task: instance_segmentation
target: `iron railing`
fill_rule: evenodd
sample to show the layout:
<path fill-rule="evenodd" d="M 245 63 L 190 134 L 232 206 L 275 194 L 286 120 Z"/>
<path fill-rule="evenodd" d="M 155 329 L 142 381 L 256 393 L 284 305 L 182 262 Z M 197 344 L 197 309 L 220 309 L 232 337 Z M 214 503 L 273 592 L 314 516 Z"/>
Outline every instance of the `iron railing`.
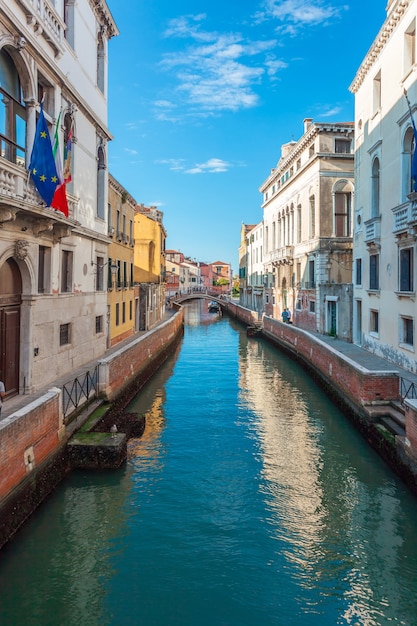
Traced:
<path fill-rule="evenodd" d="M 405 398 L 412 399 L 417 399 L 417 384 L 414 382 L 404 378 L 400 376 L 400 392 L 401 402 L 404 402 Z"/>
<path fill-rule="evenodd" d="M 97 365 L 92 372 L 88 371 L 81 377 L 77 377 L 72 381 L 63 385 L 62 391 L 63 413 L 64 419 L 72 412 L 85 404 L 87 404 L 98 397 L 99 383 L 99 367 Z"/>

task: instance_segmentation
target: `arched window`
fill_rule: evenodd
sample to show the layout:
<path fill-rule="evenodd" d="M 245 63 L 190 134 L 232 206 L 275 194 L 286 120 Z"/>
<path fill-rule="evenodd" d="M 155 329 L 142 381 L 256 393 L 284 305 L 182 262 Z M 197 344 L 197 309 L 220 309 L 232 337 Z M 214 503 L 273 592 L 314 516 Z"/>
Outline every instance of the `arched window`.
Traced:
<path fill-rule="evenodd" d="M 105 159 L 105 153 L 104 149 L 101 144 L 98 149 L 97 158 L 98 165 L 97 178 L 97 217 L 104 220 L 105 216 L 105 182 L 106 184 L 105 173 L 106 168 Z"/>
<path fill-rule="evenodd" d="M 25 162 L 26 122 L 26 111 L 23 101 L 22 91 L 19 76 L 13 61 L 9 54 L 4 50 L 0 50 L 0 152 L 1 156 L 14 163 L 24 166 Z"/>
<path fill-rule="evenodd" d="M 67 185 L 70 185 L 72 182 L 73 160 L 73 119 L 71 114 L 68 111 L 64 116 L 64 161 L 63 165 L 64 175 L 64 179 Z M 71 186 L 69 189 L 71 190 Z"/>
<path fill-rule="evenodd" d="M 404 136 L 402 158 L 402 174 L 401 178 L 402 184 L 402 202 L 407 201 L 407 195 L 413 191 L 412 170 L 412 159 L 415 147 L 414 133 L 412 127 L 409 127 Z"/>
<path fill-rule="evenodd" d="M 372 164 L 371 194 L 371 217 L 378 217 L 380 214 L 380 163 L 378 158 L 376 157 Z"/>

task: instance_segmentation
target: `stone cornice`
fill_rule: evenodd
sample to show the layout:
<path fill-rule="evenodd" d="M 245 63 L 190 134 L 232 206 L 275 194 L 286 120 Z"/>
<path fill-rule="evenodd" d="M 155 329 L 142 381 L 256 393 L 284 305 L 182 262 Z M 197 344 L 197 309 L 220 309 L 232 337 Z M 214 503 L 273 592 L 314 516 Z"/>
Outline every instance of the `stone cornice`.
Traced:
<path fill-rule="evenodd" d="M 372 67 L 390 38 L 393 32 L 396 28 L 403 15 L 409 6 L 411 0 L 393 0 L 388 7 L 388 14 L 384 23 L 361 65 L 349 89 L 354 95 L 357 92 L 366 76 L 369 71 Z"/>
<path fill-rule="evenodd" d="M 89 0 L 89 3 L 96 16 L 98 20 L 106 30 L 108 40 L 114 36 L 119 35 L 119 31 L 105 0 Z"/>
<path fill-rule="evenodd" d="M 317 135 L 324 132 L 341 133 L 345 133 L 350 134 L 354 132 L 354 122 L 347 122 L 345 123 L 312 123 L 308 130 L 299 140 L 294 146 L 290 153 L 285 158 L 281 158 L 276 166 L 272 171 L 270 175 L 258 189 L 261 193 L 271 185 L 274 181 L 279 179 L 284 172 L 290 167 L 292 163 L 295 163 L 300 154 L 313 142 Z M 339 155 L 343 157 L 348 155 Z"/>

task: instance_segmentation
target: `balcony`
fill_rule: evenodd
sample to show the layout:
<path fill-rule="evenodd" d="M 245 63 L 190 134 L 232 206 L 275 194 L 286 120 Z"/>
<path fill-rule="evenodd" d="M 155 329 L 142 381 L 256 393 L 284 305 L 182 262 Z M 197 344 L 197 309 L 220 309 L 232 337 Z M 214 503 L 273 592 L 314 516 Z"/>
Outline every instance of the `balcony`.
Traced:
<path fill-rule="evenodd" d="M 417 193 L 408 194 L 409 202 L 401 205 L 392 209 L 394 218 L 393 231 L 394 234 L 398 235 L 417 227 Z"/>
<path fill-rule="evenodd" d="M 268 258 L 269 262 L 274 262 L 278 264 L 286 264 L 291 265 L 293 264 L 293 260 L 294 246 L 288 245 L 279 248 L 269 253 Z"/>
<path fill-rule="evenodd" d="M 381 216 L 376 216 L 364 222 L 365 228 L 365 243 L 369 246 L 375 246 L 379 245 L 380 241 L 381 231 Z"/>
<path fill-rule="evenodd" d="M 27 24 L 32 27 L 35 34 L 43 37 L 51 46 L 54 52 L 55 57 L 59 58 L 63 53 L 63 44 L 65 24 L 55 10 L 52 4 L 47 0 L 18 0 L 26 16 Z"/>
<path fill-rule="evenodd" d="M 44 206 L 24 167 L 0 158 L 0 224 L 19 220 L 22 224 L 22 231 L 31 228 L 36 236 L 43 232 L 50 232 L 55 240 L 69 235 L 73 226 L 61 212 Z M 77 221 L 79 200 L 77 197 L 67 194 L 67 198 L 69 210 L 69 219 Z"/>

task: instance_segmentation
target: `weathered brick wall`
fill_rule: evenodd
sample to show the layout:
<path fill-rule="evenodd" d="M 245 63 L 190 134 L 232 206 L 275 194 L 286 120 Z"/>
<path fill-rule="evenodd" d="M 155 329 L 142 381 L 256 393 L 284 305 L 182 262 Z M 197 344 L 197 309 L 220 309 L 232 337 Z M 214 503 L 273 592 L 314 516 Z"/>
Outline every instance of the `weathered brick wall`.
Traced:
<path fill-rule="evenodd" d="M 183 309 L 180 309 L 174 316 L 153 330 L 145 334 L 107 358 L 100 361 L 100 390 L 108 400 L 112 400 L 124 390 L 133 380 L 138 378 L 159 356 L 167 350 L 183 327 Z"/>
<path fill-rule="evenodd" d="M 372 372 L 362 367 L 345 357 L 317 338 L 292 325 L 284 324 L 271 318 L 264 317 L 263 323 L 265 333 L 306 363 L 311 365 L 324 379 L 334 386 L 345 396 L 360 406 L 374 403 L 385 402 L 399 399 L 399 390 L 398 377 L 395 372 Z"/>
<path fill-rule="evenodd" d="M 258 319 L 257 313 L 251 310 L 241 306 L 232 302 L 227 302 L 227 310 L 229 314 L 239 319 L 246 324 L 251 325 Z"/>
<path fill-rule="evenodd" d="M 414 451 L 415 456 L 417 456 L 417 400 L 410 400 L 406 399 L 405 402 L 406 433 L 406 437 L 410 445 L 411 450 Z"/>
<path fill-rule="evenodd" d="M 27 474 L 45 461 L 59 446 L 59 435 L 62 424 L 61 417 L 61 393 L 59 389 L 53 389 L 37 401 L 33 402 L 23 409 L 4 419 L 0 423 L 0 502 L 18 485 L 24 480 Z"/>

